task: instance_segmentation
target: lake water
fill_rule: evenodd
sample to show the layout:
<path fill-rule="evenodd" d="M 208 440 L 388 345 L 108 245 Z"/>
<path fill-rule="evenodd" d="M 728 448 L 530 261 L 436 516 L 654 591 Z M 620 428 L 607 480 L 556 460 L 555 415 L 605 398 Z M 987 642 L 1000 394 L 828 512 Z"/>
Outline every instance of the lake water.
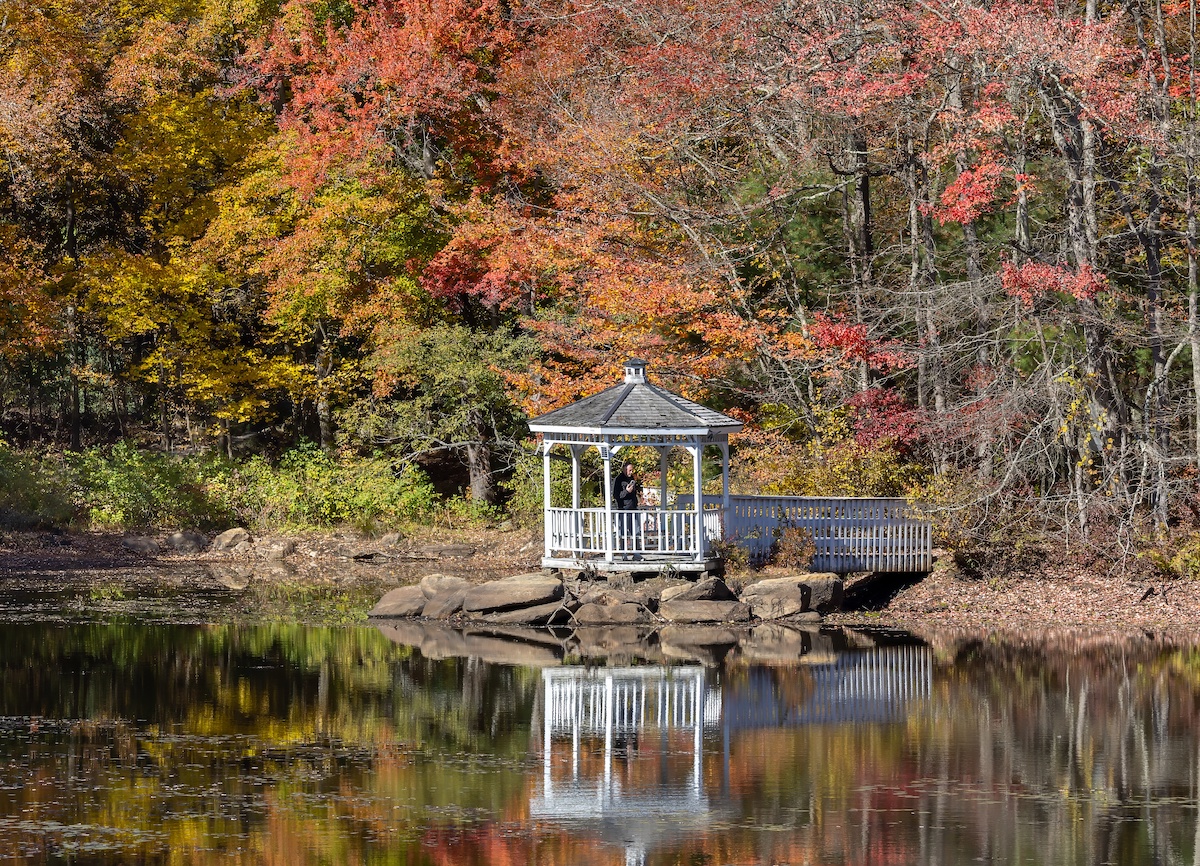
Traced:
<path fill-rule="evenodd" d="M 1200 753 L 1200 650 L 1156 640 L 1072 635 L 982 640 L 938 638 L 932 647 L 906 634 L 828 630 L 794 633 L 790 661 L 775 631 L 768 646 L 719 646 L 665 663 L 666 641 L 585 665 L 571 636 L 524 649 L 495 635 L 433 634 L 359 626 L 149 624 L 120 617 L 105 622 L 9 622 L 0 627 L 0 859 L 14 863 L 522 864 L 741 864 L 1196 863 L 1200 857 L 1197 793 Z"/>

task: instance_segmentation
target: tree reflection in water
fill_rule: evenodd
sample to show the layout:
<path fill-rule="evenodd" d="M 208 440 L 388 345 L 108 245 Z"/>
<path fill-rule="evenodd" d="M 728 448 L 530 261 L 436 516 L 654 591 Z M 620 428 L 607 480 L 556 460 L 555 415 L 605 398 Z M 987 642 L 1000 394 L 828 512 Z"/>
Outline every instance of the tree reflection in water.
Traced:
<path fill-rule="evenodd" d="M 763 665 L 735 647 L 719 666 L 514 667 L 467 658 L 431 659 L 368 628 L 142 626 L 128 623 L 86 626 L 8 625 L 0 634 L 0 858 L 14 862 L 313 863 L 955 863 L 1196 863 L 1200 649 L 1157 640 L 1071 634 L 983 639 L 937 636 L 936 652 L 914 640 L 854 652 L 817 634 L 794 662 Z"/>

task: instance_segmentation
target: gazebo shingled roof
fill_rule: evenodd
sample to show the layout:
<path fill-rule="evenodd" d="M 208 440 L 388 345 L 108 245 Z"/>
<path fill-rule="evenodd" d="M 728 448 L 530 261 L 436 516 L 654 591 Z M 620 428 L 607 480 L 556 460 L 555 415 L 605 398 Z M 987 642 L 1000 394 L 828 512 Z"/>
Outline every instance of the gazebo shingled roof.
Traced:
<path fill-rule="evenodd" d="M 538 432 L 546 430 L 615 431 L 701 430 L 705 432 L 718 431 L 737 432 L 742 426 L 741 422 L 647 382 L 644 374 L 645 362 L 632 359 L 625 364 L 626 380 L 599 393 L 532 419 L 529 425 L 531 430 Z"/>

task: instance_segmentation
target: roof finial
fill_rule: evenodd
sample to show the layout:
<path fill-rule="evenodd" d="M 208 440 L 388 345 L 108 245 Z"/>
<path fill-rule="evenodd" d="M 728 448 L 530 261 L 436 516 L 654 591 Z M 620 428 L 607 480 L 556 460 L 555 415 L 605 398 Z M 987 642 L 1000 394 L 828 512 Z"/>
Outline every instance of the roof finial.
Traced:
<path fill-rule="evenodd" d="M 646 383 L 646 371 L 647 362 L 637 358 L 629 358 L 624 365 L 624 380 L 625 384 L 638 383 L 642 384 Z"/>

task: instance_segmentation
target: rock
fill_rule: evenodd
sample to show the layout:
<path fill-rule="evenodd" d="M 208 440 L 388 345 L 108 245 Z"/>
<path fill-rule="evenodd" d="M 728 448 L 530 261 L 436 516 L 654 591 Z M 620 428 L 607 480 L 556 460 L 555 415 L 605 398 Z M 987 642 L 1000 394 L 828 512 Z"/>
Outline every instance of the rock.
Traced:
<path fill-rule="evenodd" d="M 740 602 L 728 601 L 672 601 L 661 603 L 658 612 L 660 616 L 672 622 L 693 623 L 716 622 L 744 622 L 749 621 L 751 614 L 749 605 Z"/>
<path fill-rule="evenodd" d="M 585 589 L 579 597 L 580 604 L 613 605 L 631 603 L 648 606 L 652 600 L 648 593 L 632 590 L 624 590 L 605 586 Z"/>
<path fill-rule="evenodd" d="M 192 554 L 199 553 L 207 549 L 209 544 L 208 538 L 204 534 L 194 531 L 186 530 L 173 532 L 167 536 L 165 543 L 167 547 L 178 553 L 185 554 Z"/>
<path fill-rule="evenodd" d="M 663 590 L 660 596 L 660 604 L 669 601 L 736 601 L 737 597 L 729 588 L 721 578 L 709 577 L 692 584 L 683 584 L 669 587 Z"/>
<path fill-rule="evenodd" d="M 248 553 L 254 550 L 253 544 L 248 540 L 246 541 L 242 541 L 230 548 L 230 552 L 235 553 Z"/>
<path fill-rule="evenodd" d="M 296 552 L 296 544 L 294 540 L 288 539 L 260 539 L 254 546 L 258 554 L 269 561 L 280 561 Z"/>
<path fill-rule="evenodd" d="M 772 620 L 802 614 L 808 611 L 810 594 L 808 586 L 781 586 L 774 591 L 743 597 L 750 606 L 753 616 L 763 620 Z"/>
<path fill-rule="evenodd" d="M 830 573 L 811 573 L 760 581 L 745 587 L 742 592 L 742 600 L 751 604 L 755 616 L 764 619 L 773 619 L 815 610 L 821 613 L 840 610 L 844 596 L 844 583 L 837 575 Z"/>
<path fill-rule="evenodd" d="M 466 655 L 488 662 L 499 664 L 537 667 L 558 666 L 561 662 L 561 654 L 550 647 L 506 640 L 494 637 L 476 634 L 466 634 L 464 638 L 464 647 Z"/>
<path fill-rule="evenodd" d="M 844 599 L 844 581 L 835 574 L 811 574 L 806 576 L 805 583 L 811 590 L 810 606 L 813 610 L 824 613 L 840 610 Z"/>
<path fill-rule="evenodd" d="M 210 549 L 217 551 L 223 551 L 233 549 L 236 545 L 250 541 L 250 534 L 245 528 L 232 528 L 221 533 L 213 540 Z"/>
<path fill-rule="evenodd" d="M 471 614 L 507 610 L 556 602 L 564 597 L 564 588 L 561 579 L 544 576 L 540 573 L 528 573 L 490 582 L 470 588 L 467 592 L 463 607 L 464 611 Z"/>
<path fill-rule="evenodd" d="M 461 611 L 466 592 L 465 587 L 456 589 L 450 588 L 427 599 L 421 615 L 431 619 L 446 619 Z"/>
<path fill-rule="evenodd" d="M 246 589 L 253 575 L 252 569 L 247 566 L 218 563 L 210 563 L 209 570 L 214 580 L 221 585 L 231 590 L 241 591 Z"/>
<path fill-rule="evenodd" d="M 589 603 L 581 606 L 574 614 L 574 622 L 583 625 L 592 625 L 609 624 L 630 625 L 645 624 L 651 621 L 650 616 L 642 605 L 634 603 L 600 604 Z"/>
<path fill-rule="evenodd" d="M 558 622 L 565 622 L 570 616 L 570 610 L 559 600 L 542 604 L 506 610 L 493 611 L 485 614 L 477 614 L 481 619 L 489 623 L 508 624 L 548 625 Z"/>
<path fill-rule="evenodd" d="M 467 590 L 470 586 L 469 582 L 461 577 L 442 574 L 432 574 L 422 577 L 419 586 L 428 599 L 445 592 L 459 590 Z"/>
<path fill-rule="evenodd" d="M 122 546 L 129 550 L 139 554 L 148 556 L 155 555 L 161 552 L 161 546 L 156 539 L 146 536 L 128 536 L 122 539 Z"/>
<path fill-rule="evenodd" d="M 473 557 L 476 551 L 474 547 L 463 544 L 452 544 L 438 545 L 424 545 L 417 550 L 420 554 L 437 559 L 454 558 L 468 558 Z"/>
<path fill-rule="evenodd" d="M 405 586 L 390 591 L 383 596 L 377 604 L 368 614 L 372 617 L 403 617 L 418 616 L 422 613 L 427 600 L 419 586 Z"/>

